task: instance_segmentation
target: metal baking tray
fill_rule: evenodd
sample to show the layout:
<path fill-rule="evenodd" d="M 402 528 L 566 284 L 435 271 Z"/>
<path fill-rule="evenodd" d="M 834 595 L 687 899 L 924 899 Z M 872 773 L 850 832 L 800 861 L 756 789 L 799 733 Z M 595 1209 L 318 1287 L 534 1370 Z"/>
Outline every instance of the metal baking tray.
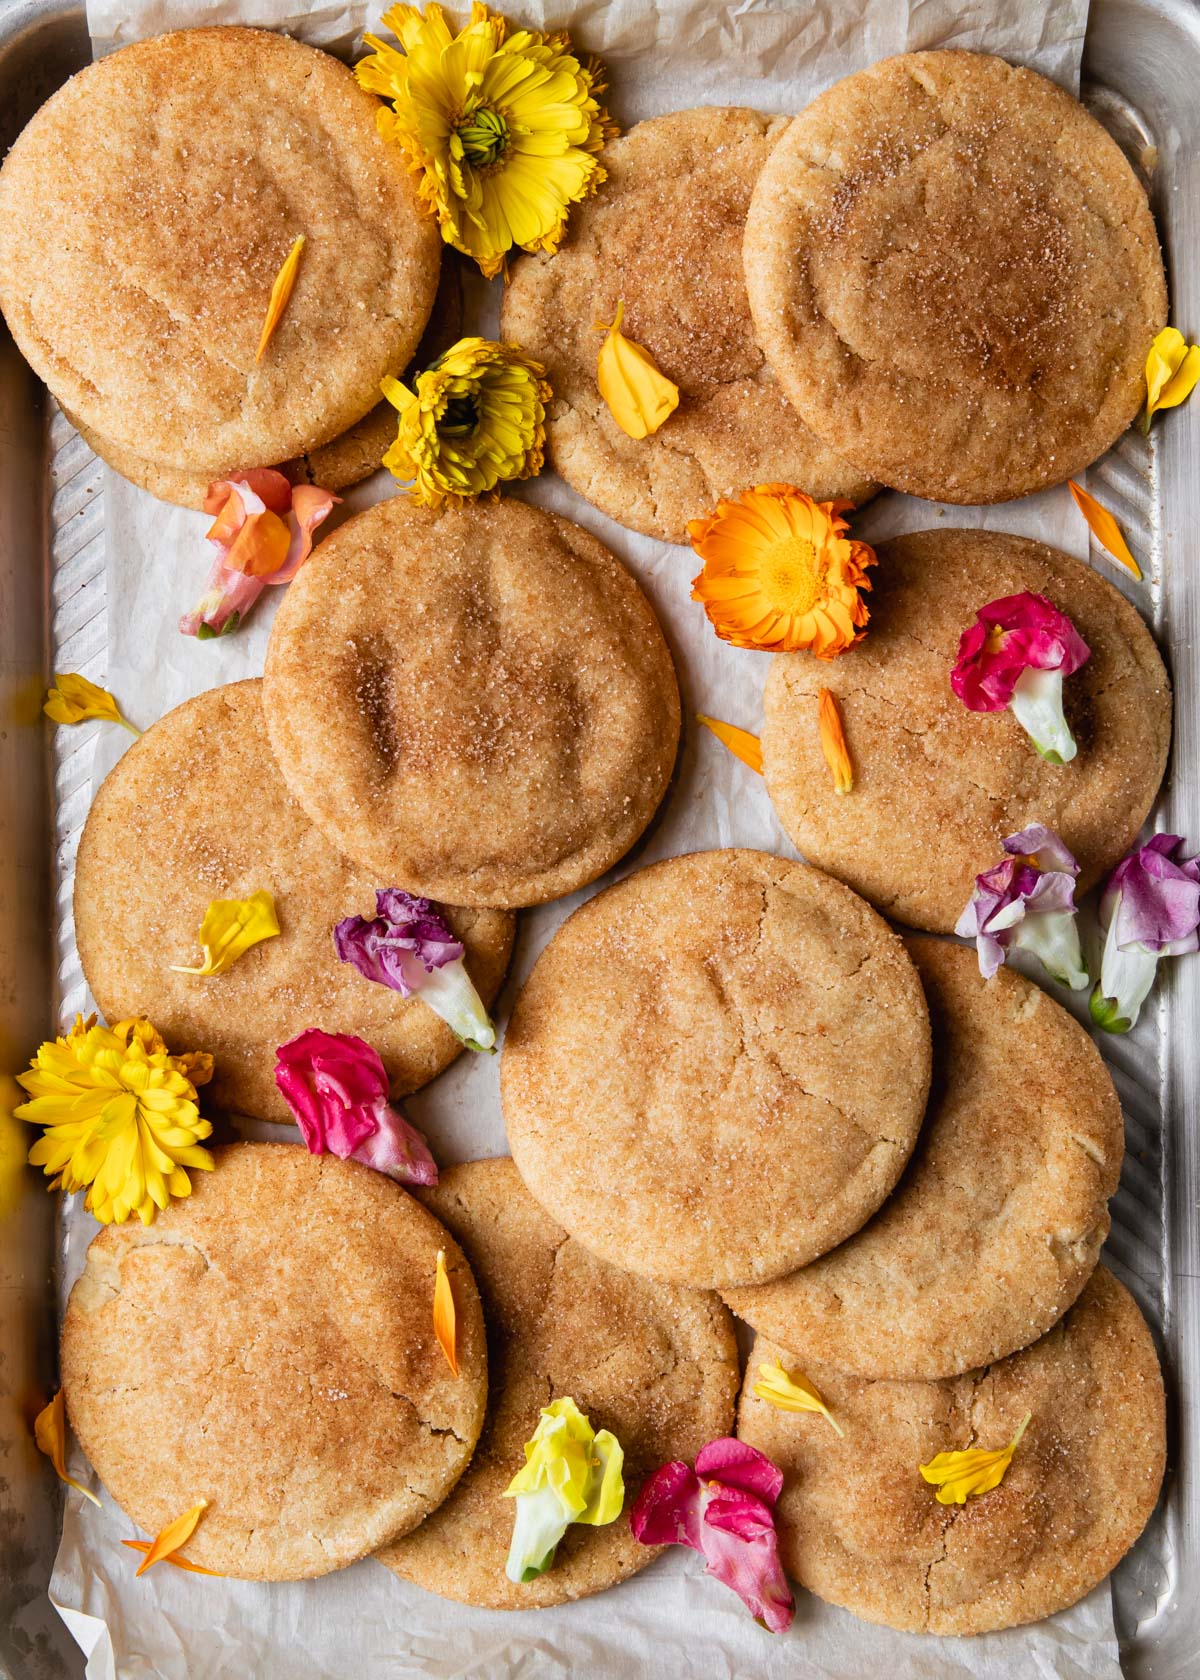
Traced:
<path fill-rule="evenodd" d="M 74 669 L 104 680 L 105 644 L 103 469 L 46 397 L 0 325 L 0 1128 L 15 1091 L 8 1082 L 82 994 L 70 912 L 75 849 L 89 798 L 90 728 L 51 732 L 41 721 L 40 704 L 49 671 Z M 1134 1290 L 1159 1337 L 1170 1395 L 1170 1462 L 1163 1499 L 1142 1540 L 1112 1578 L 1123 1667 L 1129 1676 L 1194 1680 L 1200 1671 L 1200 968 L 1200 961 L 1171 963 L 1135 1033 L 1102 1045 L 1124 1105 L 1128 1149 L 1105 1259 Z M 0 1675 L 7 1680 L 54 1680 L 82 1673 L 83 1661 L 46 1597 L 57 1538 L 58 1484 L 29 1439 L 30 1407 L 54 1383 L 54 1203 L 35 1176 L 14 1164 L 19 1122 L 0 1132 Z M 1147 176 L 1172 284 L 1172 318 L 1194 337 L 1200 326 L 1200 0 L 1093 0 L 1084 51 L 1084 97 Z M 1145 561 L 1147 583 L 1127 588 L 1160 639 L 1176 687 L 1173 761 L 1154 822 L 1200 843 L 1200 663 L 1200 402 L 1199 398 L 1144 440 L 1133 432 L 1089 476 Z M 0 151 L 53 89 L 92 56 L 84 8 L 67 0 L 0 0 Z"/>

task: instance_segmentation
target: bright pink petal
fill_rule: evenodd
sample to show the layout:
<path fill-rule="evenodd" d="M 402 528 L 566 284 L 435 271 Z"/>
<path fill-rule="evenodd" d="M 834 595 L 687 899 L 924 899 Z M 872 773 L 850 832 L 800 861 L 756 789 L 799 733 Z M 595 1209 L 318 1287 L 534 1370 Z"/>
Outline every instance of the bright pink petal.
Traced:
<path fill-rule="evenodd" d="M 734 1438 L 716 1438 L 702 1449 L 695 1461 L 696 1474 L 703 1480 L 717 1480 L 726 1486 L 743 1489 L 773 1504 L 783 1485 L 782 1472 L 762 1453 L 746 1443 Z"/>
<path fill-rule="evenodd" d="M 773 1632 L 785 1632 L 790 1625 L 794 1614 L 793 1598 L 779 1558 L 773 1510 L 762 1499 L 743 1489 L 716 1484 L 706 1502 L 702 1528 L 702 1547 L 706 1560 L 707 1572 L 735 1591 L 757 1619 Z"/>
<path fill-rule="evenodd" d="M 1067 616 L 1042 595 L 1025 592 L 993 601 L 978 611 L 977 622 L 963 633 L 950 679 L 953 692 L 971 710 L 986 712 L 1002 711 L 1010 702 L 1018 680 L 1027 668 L 1062 672 L 1065 677 L 1082 667 L 1091 652 Z"/>
<path fill-rule="evenodd" d="M 292 1110 L 309 1152 L 359 1160 L 403 1182 L 428 1184 L 437 1183 L 437 1170 L 423 1138 L 390 1101 L 388 1079 L 380 1057 L 372 1047 L 355 1036 L 308 1029 L 277 1050 L 276 1085 Z"/>
<path fill-rule="evenodd" d="M 701 1485 L 695 1472 L 683 1461 L 673 1461 L 664 1465 L 646 1481 L 631 1510 L 630 1523 L 635 1538 L 647 1545 L 683 1544 L 702 1552 L 701 1531 Z"/>

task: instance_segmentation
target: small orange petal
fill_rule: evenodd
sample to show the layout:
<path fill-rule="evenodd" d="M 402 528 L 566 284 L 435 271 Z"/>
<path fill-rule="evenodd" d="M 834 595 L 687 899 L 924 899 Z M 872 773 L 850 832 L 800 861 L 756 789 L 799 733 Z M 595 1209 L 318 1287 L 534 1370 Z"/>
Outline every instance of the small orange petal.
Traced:
<path fill-rule="evenodd" d="M 840 709 L 836 698 L 828 688 L 821 688 L 819 692 L 818 718 L 822 751 L 833 777 L 835 793 L 842 794 L 850 792 L 853 785 L 853 771 L 846 741 Z"/>
<path fill-rule="evenodd" d="M 1087 492 L 1073 481 L 1068 481 L 1069 488 L 1078 507 L 1091 531 L 1103 548 L 1131 572 L 1134 578 L 1140 581 L 1143 574 L 1127 545 L 1120 529 L 1112 514 Z"/>
<path fill-rule="evenodd" d="M 305 236 L 301 235 L 296 238 L 273 283 L 256 356 L 256 363 L 261 361 L 290 299 L 294 285 L 302 251 L 305 244 Z"/>
<path fill-rule="evenodd" d="M 149 1546 L 145 1556 L 135 1573 L 140 1576 L 156 1563 L 169 1558 L 190 1539 L 207 1504 L 206 1500 L 201 1500 L 187 1511 L 166 1525 Z"/>
<path fill-rule="evenodd" d="M 711 731 L 726 748 L 756 773 L 762 775 L 762 753 L 759 738 L 744 730 L 703 714 L 697 714 L 697 720 Z"/>
<path fill-rule="evenodd" d="M 459 1374 L 456 1350 L 456 1312 L 452 1289 L 446 1270 L 444 1250 L 439 1250 L 437 1255 L 433 1304 L 433 1325 L 435 1334 L 453 1374 L 457 1378 Z"/>
<path fill-rule="evenodd" d="M 286 560 L 291 540 L 291 534 L 287 525 L 279 515 L 268 510 L 248 517 L 238 532 L 225 558 L 226 565 L 249 576 L 269 576 L 280 569 Z"/>
<path fill-rule="evenodd" d="M 56 1473 L 61 1480 L 81 1493 L 99 1508 L 101 1502 L 93 1493 L 67 1474 L 65 1463 L 66 1435 L 65 1404 L 64 1393 L 61 1388 L 47 1405 L 38 1415 L 34 1424 L 35 1441 L 40 1451 L 49 1458 Z"/>
<path fill-rule="evenodd" d="M 220 1573 L 195 1564 L 175 1553 L 162 1559 L 172 1567 L 185 1571 L 220 1578 L 224 1578 Z M 143 1540 L 123 1539 L 122 1544 L 141 1553 L 149 1553 L 152 1543 Z"/>

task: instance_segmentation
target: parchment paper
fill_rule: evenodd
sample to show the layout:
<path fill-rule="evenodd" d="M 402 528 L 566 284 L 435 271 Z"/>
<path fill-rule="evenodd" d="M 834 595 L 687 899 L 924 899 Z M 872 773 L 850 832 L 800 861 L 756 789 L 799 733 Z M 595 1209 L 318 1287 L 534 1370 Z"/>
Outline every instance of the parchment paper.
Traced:
<path fill-rule="evenodd" d="M 671 1680 L 774 1680 L 801 1673 L 830 1680 L 861 1680 L 868 1672 L 905 1680 L 962 1675 L 984 1680 L 1111 1680 L 1120 1673 L 1107 1585 L 1071 1610 L 1032 1628 L 967 1640 L 908 1636 L 870 1626 L 799 1591 L 793 1632 L 779 1639 L 757 1628 L 733 1594 L 703 1577 L 700 1559 L 677 1547 L 630 1582 L 572 1607 L 508 1614 L 468 1610 L 408 1586 L 371 1561 L 312 1583 L 272 1586 L 191 1577 L 163 1566 L 135 1582 L 130 1552 L 118 1543 L 135 1530 L 105 1495 L 104 1517 L 71 1493 L 51 1594 L 88 1657 L 88 1678 L 236 1676 L 294 1680 L 426 1676 L 530 1677 L 659 1675 Z M 694 104 L 742 104 L 791 113 L 839 77 L 896 51 L 947 45 L 985 49 L 1034 66 L 1076 91 L 1087 1 L 825 0 L 812 5 L 708 5 L 699 0 L 536 3 L 509 10 L 532 27 L 569 26 L 578 45 L 605 58 L 611 74 L 613 109 L 623 123 Z M 586 526 L 627 563 L 653 600 L 676 658 L 687 721 L 679 771 L 664 809 L 644 840 L 607 880 L 684 851 L 742 843 L 793 856 L 761 784 L 693 720 L 701 710 L 757 731 L 767 658 L 718 643 L 688 592 L 698 565 L 690 551 L 633 534 L 605 518 L 549 474 L 517 492 Z M 105 489 L 109 684 L 132 720 L 144 726 L 195 692 L 260 672 L 276 593 L 267 590 L 246 630 L 205 645 L 177 634 L 176 620 L 203 587 L 205 517 L 168 507 L 108 472 Z M 359 0 L 297 12 L 298 0 L 223 0 L 204 6 L 177 0 L 90 0 L 89 21 L 96 52 L 169 28 L 233 20 L 275 26 L 346 54 L 379 13 Z M 406 1105 L 443 1163 L 506 1152 L 495 1058 L 466 1056 Z M 1035 536 L 1087 558 L 1087 532 L 1063 489 L 991 510 L 949 509 L 889 493 L 866 509 L 854 529 L 869 540 L 935 524 L 979 524 Z M 564 917 L 602 882 L 572 898 L 522 915 L 512 973 L 497 1006 L 501 1020 L 541 948 Z M 95 1224 L 77 1208 L 66 1218 L 64 1286 L 75 1276 Z M 468 290 L 466 331 L 494 332 L 499 292 L 480 283 Z M 347 493 L 339 519 L 396 490 L 386 473 Z M 94 787 L 128 743 L 126 733 L 111 728 L 97 738 Z M 63 1001 L 65 1015 L 88 1002 L 80 987 Z M 77 1454 L 73 1474 L 89 1474 Z"/>

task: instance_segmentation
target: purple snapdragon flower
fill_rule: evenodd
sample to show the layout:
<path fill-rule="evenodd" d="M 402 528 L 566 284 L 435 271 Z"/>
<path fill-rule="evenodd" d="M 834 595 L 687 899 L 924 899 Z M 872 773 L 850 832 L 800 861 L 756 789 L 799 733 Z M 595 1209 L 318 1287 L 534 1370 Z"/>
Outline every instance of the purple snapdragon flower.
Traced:
<path fill-rule="evenodd" d="M 1120 1033 L 1131 1029 L 1151 988 L 1159 961 L 1165 956 L 1188 954 L 1200 948 L 1200 858 L 1179 856 L 1184 843 L 1182 836 L 1159 833 L 1143 846 L 1136 847 L 1116 867 L 1105 886 L 1098 913 L 1104 942 L 1100 979 L 1090 999 L 1091 1020 L 1105 1031 Z"/>
<path fill-rule="evenodd" d="M 1077 991 L 1090 983 L 1080 945 L 1073 894 L 1080 866 L 1060 838 L 1044 825 L 1034 825 L 1001 841 L 1007 858 L 977 877 L 972 897 L 954 929 L 959 936 L 976 939 L 981 974 L 990 979 L 1005 961 L 1008 950 L 1017 948 L 1032 951 L 1055 980 Z"/>

